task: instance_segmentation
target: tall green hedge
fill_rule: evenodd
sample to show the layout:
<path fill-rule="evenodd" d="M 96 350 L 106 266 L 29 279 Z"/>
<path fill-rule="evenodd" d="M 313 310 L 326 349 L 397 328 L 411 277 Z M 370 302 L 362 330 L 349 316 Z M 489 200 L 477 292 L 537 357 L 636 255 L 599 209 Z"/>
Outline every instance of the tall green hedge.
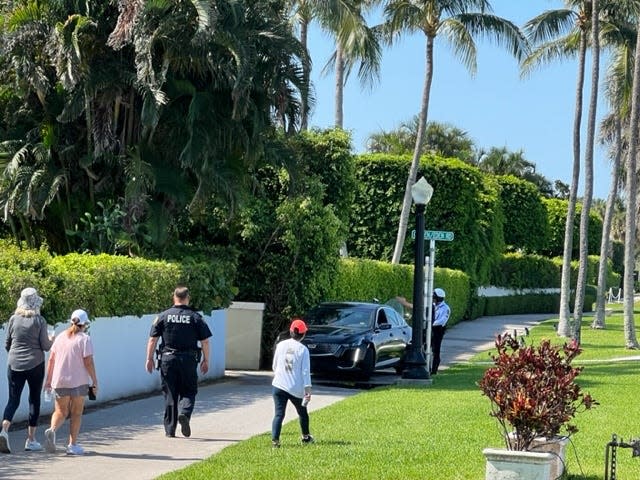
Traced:
<path fill-rule="evenodd" d="M 505 242 L 510 250 L 521 250 L 529 252 L 539 252 L 547 246 L 549 234 L 549 227 L 546 206 L 536 186 L 530 182 L 511 175 L 496 177 L 501 189 L 500 195 L 505 215 L 504 232 Z"/>
<path fill-rule="evenodd" d="M 455 159 L 445 159 L 429 155 L 422 157 L 418 177 L 424 176 L 434 188 L 434 194 L 426 209 L 425 222 L 427 230 L 453 231 L 456 239 L 452 242 L 437 242 L 437 265 L 464 271 L 480 283 L 486 283 L 498 262 L 504 246 L 503 227 L 504 217 L 499 194 L 499 187 L 494 178 L 484 175 L 476 168 Z M 411 160 L 409 156 L 397 156 L 382 154 L 358 156 L 356 174 L 359 180 L 348 243 L 350 254 L 357 257 L 380 260 L 390 260 L 395 242 L 404 189 Z M 413 239 L 407 233 L 401 263 L 413 263 Z M 412 213 L 408 231 L 413 230 L 414 218 Z"/>
<path fill-rule="evenodd" d="M 563 256 L 564 244 L 566 222 L 566 218 L 568 207 L 568 201 L 560 199 L 544 199 L 548 211 L 549 231 L 550 234 L 548 246 L 539 253 L 549 257 Z M 588 234 L 588 251 L 589 255 L 599 255 L 603 227 L 602 220 L 593 210 L 590 214 Z M 577 259 L 579 256 L 580 216 L 582 211 L 582 205 L 577 203 L 574 221 L 572 251 L 572 258 Z"/>

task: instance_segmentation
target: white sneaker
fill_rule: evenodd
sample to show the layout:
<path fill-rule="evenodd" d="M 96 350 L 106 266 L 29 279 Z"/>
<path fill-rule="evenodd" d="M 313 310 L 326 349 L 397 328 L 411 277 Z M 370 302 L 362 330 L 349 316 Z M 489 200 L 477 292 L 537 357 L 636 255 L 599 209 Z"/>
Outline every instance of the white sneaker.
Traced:
<path fill-rule="evenodd" d="M 84 455 L 85 453 L 84 449 L 81 446 L 77 444 L 70 444 L 67 446 L 66 453 L 69 455 Z"/>
<path fill-rule="evenodd" d="M 35 440 L 31 441 L 27 438 L 26 442 L 25 443 L 25 451 L 42 451 L 43 449 L 42 445 L 37 441 Z"/>
<path fill-rule="evenodd" d="M 45 450 L 49 453 L 55 453 L 56 449 L 55 443 L 56 441 L 56 436 L 55 431 L 50 428 L 46 430 L 45 431 Z"/>
<path fill-rule="evenodd" d="M 2 430 L 0 432 L 0 453 L 11 453 L 10 445 L 9 440 L 8 434 L 6 431 Z"/>

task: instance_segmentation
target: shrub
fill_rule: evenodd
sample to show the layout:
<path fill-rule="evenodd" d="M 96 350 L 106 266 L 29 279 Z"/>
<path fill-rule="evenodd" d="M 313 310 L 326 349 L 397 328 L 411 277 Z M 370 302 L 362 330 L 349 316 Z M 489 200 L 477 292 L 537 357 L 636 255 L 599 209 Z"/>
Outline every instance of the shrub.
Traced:
<path fill-rule="evenodd" d="M 528 450 L 535 437 L 553 438 L 563 433 L 570 435 L 577 432 L 577 427 L 570 423 L 579 411 L 589 409 L 598 403 L 588 394 L 584 394 L 575 380 L 583 367 L 573 367 L 570 362 L 582 352 L 575 340 L 561 347 L 554 345 L 547 339 L 542 340 L 539 346 L 527 346 L 524 341 L 509 334 L 499 335 L 495 342 L 497 353 L 492 354 L 494 366 L 486 370 L 479 384 L 483 394 L 488 397 L 491 403 L 491 414 L 498 422 L 504 435 L 506 445 L 509 450 Z"/>
<path fill-rule="evenodd" d="M 501 187 L 500 195 L 505 214 L 504 233 L 505 244 L 512 250 L 522 250 L 530 252 L 538 252 L 548 244 L 548 220 L 546 207 L 542 200 L 538 189 L 533 183 L 510 175 L 496 177 Z"/>

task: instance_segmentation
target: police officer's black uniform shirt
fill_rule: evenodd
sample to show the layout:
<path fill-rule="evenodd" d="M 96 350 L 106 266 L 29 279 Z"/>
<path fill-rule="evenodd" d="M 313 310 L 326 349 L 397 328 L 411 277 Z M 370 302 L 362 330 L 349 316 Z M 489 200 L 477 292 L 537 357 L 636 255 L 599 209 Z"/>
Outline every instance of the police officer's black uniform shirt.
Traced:
<path fill-rule="evenodd" d="M 159 315 L 154 321 L 151 328 L 150 337 L 162 337 L 163 352 L 170 351 L 184 352 L 197 350 L 198 346 L 197 342 L 209 338 L 212 334 L 208 326 L 202 317 L 193 307 L 186 305 L 175 305 Z"/>

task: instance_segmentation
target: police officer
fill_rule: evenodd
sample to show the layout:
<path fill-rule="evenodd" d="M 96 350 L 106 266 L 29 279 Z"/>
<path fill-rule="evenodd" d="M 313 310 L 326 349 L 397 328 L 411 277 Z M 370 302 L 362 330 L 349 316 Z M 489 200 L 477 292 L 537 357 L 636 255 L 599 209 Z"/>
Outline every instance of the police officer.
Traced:
<path fill-rule="evenodd" d="M 440 354 L 442 341 L 446 330 L 446 325 L 449 319 L 451 311 L 449 305 L 445 302 L 446 292 L 441 288 L 435 288 L 433 292 L 432 332 L 431 343 L 433 358 L 431 373 L 433 375 L 437 373 L 441 358 Z"/>
<path fill-rule="evenodd" d="M 164 425 L 166 437 L 175 437 L 176 425 L 180 424 L 182 436 L 188 437 L 191 435 L 190 420 L 194 407 L 197 390 L 197 367 L 200 356 L 200 369 L 203 374 L 208 373 L 209 355 L 209 338 L 212 334 L 208 326 L 198 312 L 189 305 L 190 298 L 188 288 L 183 286 L 178 286 L 173 293 L 173 306 L 156 317 L 151 327 L 146 354 L 146 370 L 151 373 L 154 367 L 154 355 L 158 341 L 162 338 L 160 349 L 160 367 L 163 393 L 165 401 Z M 200 341 L 201 350 L 197 347 Z"/>

